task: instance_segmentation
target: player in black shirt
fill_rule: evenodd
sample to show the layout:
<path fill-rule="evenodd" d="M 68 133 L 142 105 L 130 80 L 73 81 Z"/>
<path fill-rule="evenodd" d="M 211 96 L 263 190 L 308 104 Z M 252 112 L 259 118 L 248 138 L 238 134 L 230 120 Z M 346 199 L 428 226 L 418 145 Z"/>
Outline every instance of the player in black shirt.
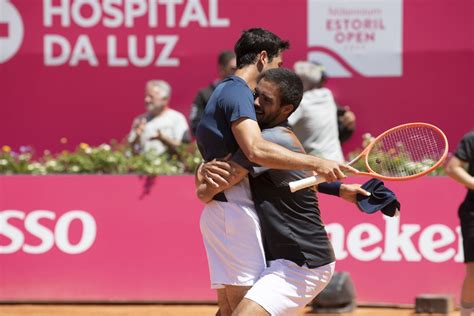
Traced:
<path fill-rule="evenodd" d="M 461 230 L 463 238 L 463 243 L 464 255 L 466 266 L 466 275 L 463 284 L 461 298 L 461 316 L 470 316 L 474 306 L 474 131 L 465 135 L 459 144 L 454 155 L 449 161 L 447 165 L 446 171 L 448 175 L 468 189 L 465 199 L 459 208 L 458 214 L 461 222 Z"/>

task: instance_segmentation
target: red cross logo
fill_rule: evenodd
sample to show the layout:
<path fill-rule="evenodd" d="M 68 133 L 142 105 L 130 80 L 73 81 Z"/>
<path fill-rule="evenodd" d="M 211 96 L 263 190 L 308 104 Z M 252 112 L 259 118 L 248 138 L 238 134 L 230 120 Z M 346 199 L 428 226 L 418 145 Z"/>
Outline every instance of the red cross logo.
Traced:
<path fill-rule="evenodd" d="M 24 33 L 24 27 L 21 15 L 15 6 L 8 0 L 0 0 L 0 50 L 1 48 L 0 57 L 0 64 L 4 63 L 13 57 L 17 53 L 20 48 L 23 41 Z"/>
<path fill-rule="evenodd" d="M 0 37 L 8 37 L 9 33 L 9 25 L 8 23 L 4 23 L 0 22 Z"/>

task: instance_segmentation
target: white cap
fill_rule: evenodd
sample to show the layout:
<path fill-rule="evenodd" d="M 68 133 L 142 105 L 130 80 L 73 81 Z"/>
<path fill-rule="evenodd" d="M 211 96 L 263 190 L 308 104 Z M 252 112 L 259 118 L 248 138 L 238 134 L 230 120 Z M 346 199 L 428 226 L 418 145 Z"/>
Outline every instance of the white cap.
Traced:
<path fill-rule="evenodd" d="M 313 63 L 305 61 L 297 61 L 294 65 L 294 70 L 297 75 L 300 76 L 301 80 L 310 82 L 311 83 L 318 83 L 322 80 L 324 70 L 323 66 Z"/>

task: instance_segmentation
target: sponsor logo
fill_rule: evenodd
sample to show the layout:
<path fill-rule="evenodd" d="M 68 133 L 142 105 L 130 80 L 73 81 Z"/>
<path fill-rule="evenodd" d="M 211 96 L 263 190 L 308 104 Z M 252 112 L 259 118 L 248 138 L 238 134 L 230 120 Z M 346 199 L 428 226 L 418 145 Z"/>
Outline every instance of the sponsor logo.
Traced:
<path fill-rule="evenodd" d="M 219 0 L 208 0 L 205 6 L 204 1 L 148 0 L 107 1 L 95 0 L 63 0 L 59 1 L 43 0 L 43 25 L 48 33 L 43 35 L 44 55 L 44 65 L 49 66 L 65 66 L 76 67 L 82 65 L 97 67 L 105 64 L 110 67 L 176 67 L 180 66 L 180 59 L 175 49 L 179 45 L 180 35 L 180 30 L 192 27 L 209 28 L 226 28 L 230 26 L 230 19 L 219 15 Z M 77 36 L 72 36 L 70 28 L 75 28 L 81 33 Z M 99 35 L 91 36 L 90 29 L 101 30 Z M 142 31 L 135 30 L 141 24 Z M 105 45 L 105 55 L 103 49 Z"/>
<path fill-rule="evenodd" d="M 357 75 L 368 77 L 389 77 L 402 75 L 402 0 L 356 0 L 352 1 L 334 0 L 308 0 L 308 46 L 310 50 L 308 54 L 308 60 L 323 63 L 330 77 L 350 77 Z"/>
<path fill-rule="evenodd" d="M 326 229 L 331 239 L 337 260 L 343 260 L 350 257 L 360 261 L 372 261 L 376 260 L 388 262 L 419 262 L 423 260 L 435 263 L 440 263 L 449 261 L 462 262 L 464 257 L 460 227 L 452 228 L 442 224 L 434 224 L 424 227 L 418 224 L 400 224 L 399 218 L 384 217 L 386 226 L 382 229 L 371 223 L 361 223 L 349 229 L 338 223 L 327 224 Z"/>
<path fill-rule="evenodd" d="M 36 210 L 28 213 L 18 210 L 5 210 L 0 212 L 0 254 L 10 254 L 18 252 L 22 252 L 30 254 L 43 254 L 51 250 L 55 245 L 62 252 L 68 254 L 80 254 L 88 250 L 93 246 L 96 236 L 96 222 L 91 214 L 82 210 L 72 210 L 63 214 L 57 218 L 56 212 L 46 210 Z M 82 226 L 82 232 L 78 241 L 73 243 L 70 239 L 70 227 L 74 221 L 78 221 Z M 41 241 L 29 244 L 25 238 L 28 234 Z"/>

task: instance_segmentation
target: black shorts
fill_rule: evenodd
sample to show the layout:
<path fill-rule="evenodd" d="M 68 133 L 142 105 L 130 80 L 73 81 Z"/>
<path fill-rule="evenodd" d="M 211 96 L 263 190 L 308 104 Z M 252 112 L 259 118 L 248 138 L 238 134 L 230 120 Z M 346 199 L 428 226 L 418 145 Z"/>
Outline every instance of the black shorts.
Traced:
<path fill-rule="evenodd" d="M 460 219 L 462 236 L 463 238 L 464 262 L 474 262 L 474 200 L 466 200 L 460 205 L 458 213 Z"/>

